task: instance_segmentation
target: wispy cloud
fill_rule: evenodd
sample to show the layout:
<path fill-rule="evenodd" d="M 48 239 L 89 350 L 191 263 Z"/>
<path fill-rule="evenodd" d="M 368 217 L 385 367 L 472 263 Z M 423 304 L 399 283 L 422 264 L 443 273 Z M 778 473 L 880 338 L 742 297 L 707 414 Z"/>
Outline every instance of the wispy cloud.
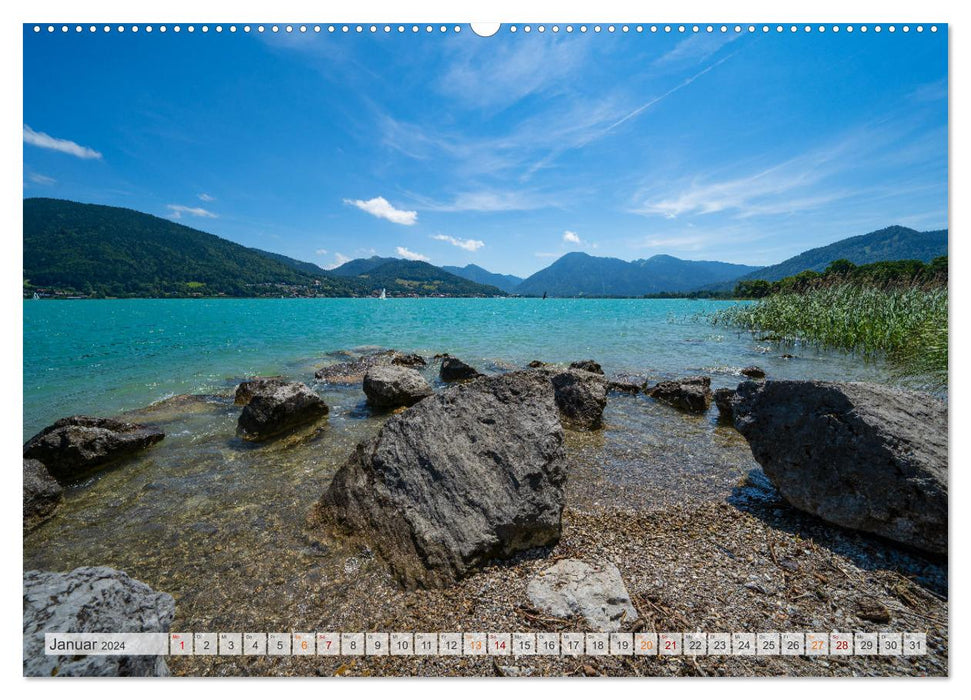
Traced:
<path fill-rule="evenodd" d="M 396 251 L 399 256 L 408 260 L 417 261 L 429 262 L 430 258 L 420 253 L 414 252 L 403 246 L 397 246 Z"/>
<path fill-rule="evenodd" d="M 563 254 L 556 252 L 534 252 L 534 256 L 540 258 L 558 258 Z"/>
<path fill-rule="evenodd" d="M 320 248 L 322 249 L 317 249 L 315 252 L 316 255 L 325 255 L 329 252 L 328 251 L 327 249 Z"/>
<path fill-rule="evenodd" d="M 701 64 L 708 58 L 718 52 L 722 47 L 743 36 L 743 33 L 725 32 L 701 33 L 695 34 L 681 41 L 672 49 L 658 58 L 653 63 L 653 68 L 686 69 Z"/>
<path fill-rule="evenodd" d="M 427 199 L 417 195 L 412 195 L 422 210 L 445 212 L 494 212 L 535 210 L 558 205 L 558 200 L 553 196 L 538 192 L 482 189 L 484 190 L 464 192 L 455 195 L 450 201 L 440 202 Z"/>
<path fill-rule="evenodd" d="M 197 198 L 204 202 L 212 202 L 216 198 L 206 193 L 201 193 L 197 195 Z"/>
<path fill-rule="evenodd" d="M 31 145 L 68 154 L 83 159 L 102 159 L 102 153 L 69 140 L 54 137 L 42 132 L 35 131 L 24 123 L 23 128 L 23 141 Z"/>
<path fill-rule="evenodd" d="M 578 234 L 569 230 L 565 230 L 562 236 L 562 241 L 579 245 L 583 243 L 582 242 Z"/>
<path fill-rule="evenodd" d="M 42 174 L 36 173 L 30 173 L 28 176 L 28 180 L 33 183 L 46 186 L 56 184 L 56 179 Z"/>
<path fill-rule="evenodd" d="M 909 99 L 918 102 L 928 102 L 947 99 L 948 95 L 948 90 L 947 79 L 943 79 L 920 85 L 908 95 Z"/>
<path fill-rule="evenodd" d="M 470 252 L 474 252 L 485 246 L 484 241 L 472 239 L 463 239 L 441 234 L 437 234 L 430 237 L 435 240 L 447 242 L 454 246 L 461 248 Z"/>
<path fill-rule="evenodd" d="M 361 200 L 343 199 L 344 203 L 354 206 L 378 218 L 382 218 L 397 224 L 410 226 L 416 223 L 418 215 L 417 211 L 411 211 L 401 210 L 396 208 L 387 201 L 384 197 L 379 196 L 368 200 Z"/>
<path fill-rule="evenodd" d="M 170 217 L 174 219 L 181 219 L 183 215 L 189 215 L 204 218 L 218 218 L 218 215 L 210 211 L 200 207 L 191 207 L 183 205 L 171 204 L 166 206 L 170 211 Z"/>

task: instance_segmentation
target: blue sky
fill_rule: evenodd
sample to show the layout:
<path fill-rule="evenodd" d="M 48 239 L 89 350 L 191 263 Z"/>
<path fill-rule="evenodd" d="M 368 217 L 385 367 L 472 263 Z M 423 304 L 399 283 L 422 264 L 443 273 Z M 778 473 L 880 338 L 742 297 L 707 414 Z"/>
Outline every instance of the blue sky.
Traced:
<path fill-rule="evenodd" d="M 196 32 L 55 33 L 24 31 L 24 197 L 45 196 L 128 207 L 169 218 L 238 242 L 331 267 L 343 260 L 375 254 L 423 259 L 442 265 L 475 263 L 494 271 L 526 276 L 573 250 L 632 259 L 664 253 L 686 258 L 769 265 L 812 247 L 898 223 L 923 230 L 947 227 L 947 32 L 809 33 L 633 33 L 502 32 L 488 39 L 475 36 L 465 25 L 462 32 L 273 34 Z"/>

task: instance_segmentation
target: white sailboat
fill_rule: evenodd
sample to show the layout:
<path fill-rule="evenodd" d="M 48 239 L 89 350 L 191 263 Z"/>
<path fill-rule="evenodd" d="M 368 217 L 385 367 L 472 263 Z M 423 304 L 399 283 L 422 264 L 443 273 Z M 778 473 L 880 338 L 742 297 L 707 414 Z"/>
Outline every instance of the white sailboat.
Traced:
<path fill-rule="evenodd" d="M 386 292 L 385 288 L 382 288 L 379 298 L 382 299 L 386 299 Z"/>

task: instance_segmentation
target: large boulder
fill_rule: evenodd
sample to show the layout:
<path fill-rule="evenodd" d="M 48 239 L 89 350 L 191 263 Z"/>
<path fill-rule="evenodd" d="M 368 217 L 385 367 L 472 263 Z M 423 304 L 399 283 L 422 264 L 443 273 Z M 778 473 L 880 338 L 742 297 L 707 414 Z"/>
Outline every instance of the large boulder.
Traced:
<path fill-rule="evenodd" d="M 471 366 L 462 361 L 457 358 L 447 356 L 442 359 L 439 376 L 442 381 L 447 382 L 453 382 L 469 380 L 484 376 Z"/>
<path fill-rule="evenodd" d="M 605 562 L 593 564 L 571 559 L 564 559 L 536 575 L 527 585 L 527 595 L 532 605 L 537 609 L 558 618 L 570 618 L 582 615 L 590 627 L 597 631 L 616 632 L 625 624 L 629 625 L 637 619 L 638 615 L 619 571 L 615 565 Z"/>
<path fill-rule="evenodd" d="M 52 516 L 63 497 L 63 489 L 49 473 L 42 463 L 33 459 L 23 459 L 23 527 L 28 529 L 35 526 Z"/>
<path fill-rule="evenodd" d="M 175 611 L 173 596 L 155 591 L 146 584 L 130 578 L 127 574 L 107 567 L 82 567 L 67 573 L 28 571 L 23 574 L 23 672 L 25 676 L 167 676 L 168 671 L 164 658 L 159 656 L 45 655 L 44 634 L 48 632 L 79 633 L 168 633 Z"/>
<path fill-rule="evenodd" d="M 407 367 L 391 365 L 372 368 L 365 376 L 363 382 L 363 390 L 370 404 L 376 407 L 387 408 L 395 408 L 403 406 L 410 406 L 433 394 L 432 388 L 420 373 Z"/>
<path fill-rule="evenodd" d="M 164 432 L 141 424 L 129 423 L 113 419 L 77 415 L 59 420 L 30 439 L 23 447 L 23 458 L 35 459 L 44 464 L 51 475 L 62 482 L 78 478 L 95 469 L 118 459 L 132 455 L 161 441 L 165 436 Z"/>
<path fill-rule="evenodd" d="M 554 397 L 564 423 L 570 428 L 580 430 L 594 430 L 602 427 L 602 417 L 607 401 L 607 383 L 603 375 L 576 369 L 548 373 L 554 390 Z"/>
<path fill-rule="evenodd" d="M 535 372 L 517 372 L 454 386 L 391 418 L 374 439 L 361 444 L 340 469 L 314 511 L 319 522 L 364 538 L 381 554 L 400 583 L 407 588 L 446 586 L 495 559 L 507 558 L 520 551 L 556 543 L 560 535 L 565 483 L 563 433 L 549 380 Z"/>
<path fill-rule="evenodd" d="M 649 389 L 645 388 L 645 393 L 654 399 L 691 413 L 704 413 L 709 410 L 712 399 L 712 393 L 710 387 L 710 377 L 704 376 L 694 376 L 671 381 L 663 381 Z"/>
<path fill-rule="evenodd" d="M 242 382 L 236 388 L 234 399 L 235 404 L 244 406 L 250 402 L 253 397 L 259 394 L 270 393 L 289 382 L 285 379 L 281 377 L 257 377 L 252 379 Z"/>
<path fill-rule="evenodd" d="M 263 441 L 319 419 L 328 413 L 328 407 L 321 398 L 303 383 L 292 382 L 277 385 L 253 396 L 242 410 L 237 423 L 237 435 L 248 441 Z"/>
<path fill-rule="evenodd" d="M 601 375 L 605 374 L 604 373 L 600 365 L 595 360 L 589 359 L 591 360 L 583 360 L 574 362 L 569 365 L 569 369 L 577 369 Z"/>
<path fill-rule="evenodd" d="M 733 407 L 735 427 L 748 439 L 753 455 L 783 497 L 795 507 L 842 526 L 880 535 L 930 552 L 946 554 L 948 541 L 948 428 L 946 404 L 930 395 L 870 384 L 797 381 L 742 382 L 737 391 L 738 398 Z"/>

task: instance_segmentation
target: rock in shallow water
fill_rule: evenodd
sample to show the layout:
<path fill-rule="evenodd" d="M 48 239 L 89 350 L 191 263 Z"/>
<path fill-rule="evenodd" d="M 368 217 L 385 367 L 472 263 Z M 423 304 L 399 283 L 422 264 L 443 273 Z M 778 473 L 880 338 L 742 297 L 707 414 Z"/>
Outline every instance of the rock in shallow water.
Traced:
<path fill-rule="evenodd" d="M 712 395 L 710 388 L 710 378 L 706 376 L 697 376 L 679 379 L 674 381 L 663 381 L 649 389 L 645 389 L 645 393 L 655 399 L 687 412 L 696 413 L 704 413 L 708 411 L 711 405 Z"/>
<path fill-rule="evenodd" d="M 174 599 L 170 595 L 157 592 L 144 583 L 132 579 L 125 573 L 106 567 L 82 567 L 67 573 L 28 571 L 23 574 L 23 672 L 25 676 L 164 676 L 169 674 L 164 658 L 157 656 L 104 656 L 46 655 L 44 651 L 44 632 L 94 633 L 145 632 L 167 633 L 175 613 Z"/>
<path fill-rule="evenodd" d="M 433 394 L 432 388 L 420 373 L 407 367 L 391 366 L 380 366 L 372 369 L 365 375 L 363 383 L 363 390 L 367 397 L 370 404 L 377 407 L 392 408 L 403 406 L 410 406 Z"/>
<path fill-rule="evenodd" d="M 577 369 L 548 373 L 554 392 L 554 397 L 562 418 L 568 427 L 580 430 L 596 430 L 603 426 L 602 417 L 607 401 L 607 383 L 603 375 Z"/>
<path fill-rule="evenodd" d="M 631 623 L 637 619 L 637 612 L 633 605 L 618 568 L 614 565 L 606 562 L 591 564 L 578 560 L 566 559 L 558 562 L 535 576 L 527 585 L 527 596 L 534 607 L 556 617 L 565 618 L 581 615 L 595 631 L 618 631 L 622 625 Z"/>
<path fill-rule="evenodd" d="M 598 362 L 592 360 L 583 360 L 574 362 L 569 365 L 569 369 L 577 369 L 601 375 L 605 374 Z"/>
<path fill-rule="evenodd" d="M 736 390 L 727 388 L 719 388 L 713 394 L 714 400 L 719 412 L 719 418 L 724 421 L 733 422 L 733 406 L 736 396 Z"/>
<path fill-rule="evenodd" d="M 27 529 L 33 527 L 51 517 L 63 498 L 63 489 L 49 473 L 46 468 L 41 462 L 31 459 L 23 459 L 23 527 Z"/>
<path fill-rule="evenodd" d="M 440 379 L 445 382 L 453 382 L 469 380 L 484 376 L 474 368 L 457 358 L 447 356 L 443 358 L 440 369 Z"/>
<path fill-rule="evenodd" d="M 77 415 L 59 420 L 30 439 L 23 447 L 23 458 L 36 459 L 43 463 L 51 475 L 62 482 L 79 478 L 96 468 L 123 457 L 129 456 L 162 440 L 165 436 L 164 432 L 144 425 L 124 422 L 118 420 Z"/>
<path fill-rule="evenodd" d="M 303 383 L 284 383 L 279 385 L 266 386 L 263 391 L 253 395 L 241 413 L 237 425 L 237 434 L 244 439 L 250 441 L 264 441 L 300 426 L 317 420 L 327 414 L 329 409 L 322 399 Z"/>
<path fill-rule="evenodd" d="M 276 389 L 289 383 L 287 380 L 281 377 L 257 377 L 238 384 L 233 401 L 237 405 L 247 405 L 255 395 L 266 393 L 270 393 Z"/>
<path fill-rule="evenodd" d="M 320 521 L 334 525 L 348 534 L 362 536 L 381 554 L 400 583 L 407 588 L 446 586 L 496 558 L 506 558 L 522 550 L 554 544 L 560 537 L 565 482 L 563 433 L 549 380 L 537 372 L 518 372 L 459 385 L 426 399 L 388 421 L 375 439 L 362 443 L 337 474 L 315 510 Z"/>
<path fill-rule="evenodd" d="M 842 526 L 868 532 L 935 553 L 947 553 L 948 534 L 947 404 L 929 395 L 870 384 L 797 381 L 769 381 L 764 383 L 746 382 L 739 386 L 734 411 L 735 427 L 748 439 L 753 455 L 784 498 L 795 507 Z"/>

